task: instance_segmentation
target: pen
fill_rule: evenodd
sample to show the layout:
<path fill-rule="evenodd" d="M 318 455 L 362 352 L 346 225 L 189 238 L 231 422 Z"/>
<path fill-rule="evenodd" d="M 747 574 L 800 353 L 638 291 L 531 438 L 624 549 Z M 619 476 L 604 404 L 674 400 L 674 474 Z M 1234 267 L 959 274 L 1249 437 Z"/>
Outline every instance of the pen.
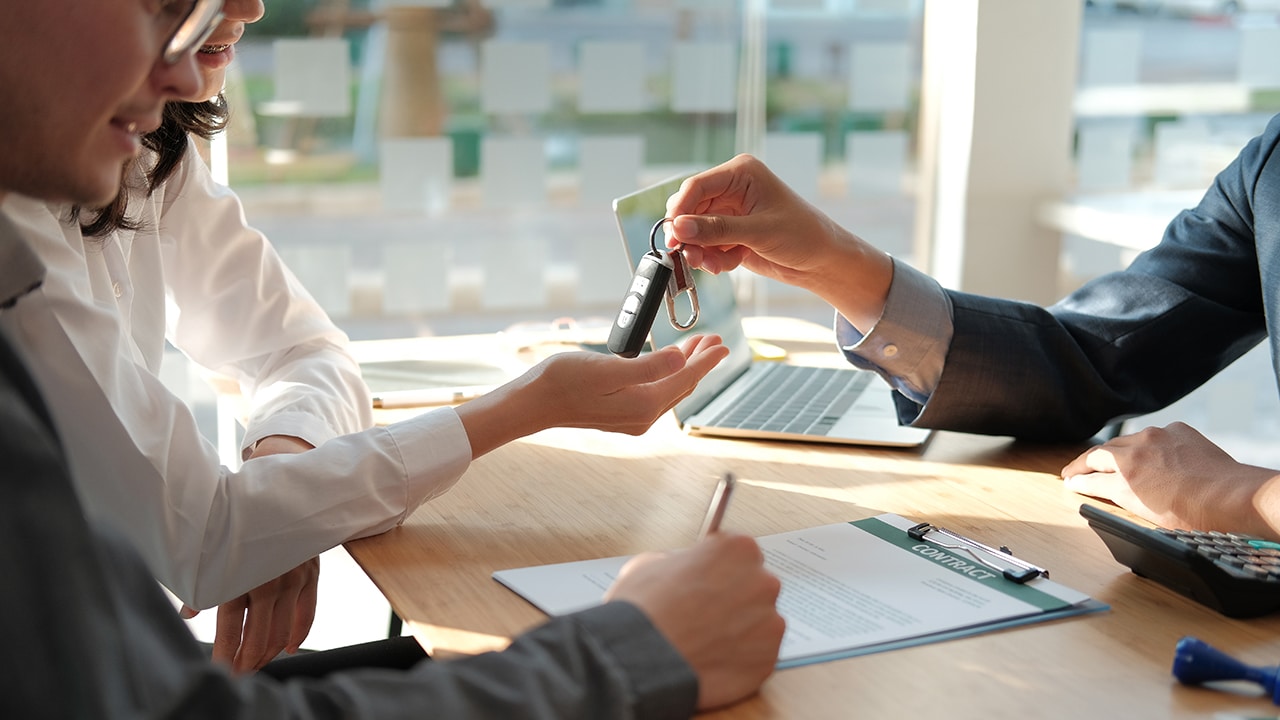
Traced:
<path fill-rule="evenodd" d="M 700 541 L 718 530 L 734 488 L 737 478 L 731 473 L 727 472 L 719 481 L 714 492 L 705 518 L 698 536 Z"/>

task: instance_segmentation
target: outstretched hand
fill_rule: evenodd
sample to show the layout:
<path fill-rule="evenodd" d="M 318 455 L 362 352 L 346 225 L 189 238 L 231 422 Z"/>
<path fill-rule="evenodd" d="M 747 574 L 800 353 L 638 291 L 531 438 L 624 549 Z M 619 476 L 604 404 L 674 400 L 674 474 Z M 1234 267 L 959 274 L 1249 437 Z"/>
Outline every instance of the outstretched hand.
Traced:
<path fill-rule="evenodd" d="M 515 380 L 482 397 L 460 405 L 456 410 L 465 428 L 474 459 L 512 440 L 552 427 L 579 427 L 641 435 L 660 417 L 693 391 L 699 381 L 729 354 L 718 335 L 694 335 L 680 347 L 672 346 L 631 359 L 589 352 L 561 353 L 551 356 Z"/>
<path fill-rule="evenodd" d="M 543 363 L 540 379 L 547 384 L 548 409 L 558 426 L 590 428 L 636 435 L 642 434 L 661 416 L 690 394 L 702 378 L 729 354 L 717 335 L 699 335 L 688 338 L 682 347 L 672 346 L 631 359 L 596 353 L 564 353 L 553 356 Z"/>
<path fill-rule="evenodd" d="M 1106 499 L 1158 525 L 1173 528 L 1242 532 L 1265 537 L 1280 538 L 1280 499 L 1280 478 L 1274 470 L 1239 463 L 1200 433 L 1184 423 L 1175 423 L 1163 428 L 1148 428 L 1133 434 L 1121 436 L 1085 452 L 1062 469 L 1065 487 L 1079 493 Z"/>

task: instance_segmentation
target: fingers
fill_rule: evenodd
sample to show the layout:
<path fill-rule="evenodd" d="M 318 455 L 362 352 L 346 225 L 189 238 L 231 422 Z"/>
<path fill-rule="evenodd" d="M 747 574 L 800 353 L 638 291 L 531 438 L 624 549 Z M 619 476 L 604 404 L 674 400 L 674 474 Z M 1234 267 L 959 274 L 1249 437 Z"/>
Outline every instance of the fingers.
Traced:
<path fill-rule="evenodd" d="M 296 652 L 306 637 L 314 620 L 318 588 L 319 560 L 315 557 L 291 571 L 219 607 L 213 655 L 214 659 L 229 664 L 235 672 L 249 672 L 259 669 L 284 651 Z"/>
<path fill-rule="evenodd" d="M 1116 499 L 1120 491 L 1128 487 L 1122 476 L 1111 473 L 1086 473 L 1072 475 L 1064 478 L 1064 488 L 1083 495 L 1112 500 Z"/>
<path fill-rule="evenodd" d="M 295 606 L 294 619 L 286 652 L 293 653 L 297 652 L 308 635 L 314 621 L 318 596 L 318 577 L 320 565 L 319 558 L 315 558 L 301 566 L 309 575 L 308 579 L 301 588 Z"/>
<path fill-rule="evenodd" d="M 636 383 L 650 383 L 669 376 L 683 368 L 687 362 L 686 354 L 678 348 L 672 347 L 667 347 L 652 353 L 643 354 L 637 358 L 626 360 L 630 364 L 628 381 Z"/>
<path fill-rule="evenodd" d="M 1066 465 L 1060 472 L 1061 477 L 1066 478 L 1077 475 L 1096 472 L 1107 472 L 1112 473 L 1117 472 L 1118 466 L 1116 457 L 1112 451 L 1114 445 L 1109 443 L 1094 447 L 1083 453 Z"/>
<path fill-rule="evenodd" d="M 741 154 L 726 162 L 686 179 L 678 190 L 667 201 L 667 217 L 674 217 L 685 214 L 723 213 L 742 214 L 748 211 L 757 197 L 761 186 L 779 183 L 777 179 L 764 163 L 751 155 Z"/>
<path fill-rule="evenodd" d="M 659 414 L 668 410 L 691 393 L 702 379 L 717 365 L 729 355 L 730 349 L 721 344 L 718 335 L 708 338 L 701 338 L 691 350 L 686 350 L 689 356 L 684 366 L 679 371 L 649 384 L 641 389 L 658 398 L 666 398 L 665 406 Z"/>
<path fill-rule="evenodd" d="M 218 607 L 217 614 L 214 644 L 212 656 L 213 660 L 231 666 L 240 648 L 244 623 L 244 616 L 248 606 L 248 594 L 225 603 Z"/>
<path fill-rule="evenodd" d="M 697 354 L 718 346 L 722 343 L 722 338 L 716 334 L 706 335 L 699 334 L 687 338 L 681 348 L 686 360 L 691 359 Z"/>
<path fill-rule="evenodd" d="M 283 615 L 291 616 L 292 613 L 284 610 L 276 597 L 269 597 L 256 590 L 250 593 L 251 597 L 243 626 L 243 635 L 240 649 L 233 662 L 233 670 L 240 673 L 253 671 L 264 665 L 281 652 L 287 644 L 291 623 Z"/>
<path fill-rule="evenodd" d="M 180 617 L 185 620 L 189 620 L 194 618 L 198 615 L 199 611 L 183 603 L 179 612 Z"/>
<path fill-rule="evenodd" d="M 764 568 L 763 555 L 753 538 L 730 532 L 714 533 L 690 548 L 659 557 L 643 557 L 633 561 L 620 573 L 609 598 L 630 601 L 643 610 L 694 670 L 699 680 L 699 709 L 708 709 L 734 702 L 756 691 L 775 666 L 786 623 L 775 609 L 781 582 Z"/>

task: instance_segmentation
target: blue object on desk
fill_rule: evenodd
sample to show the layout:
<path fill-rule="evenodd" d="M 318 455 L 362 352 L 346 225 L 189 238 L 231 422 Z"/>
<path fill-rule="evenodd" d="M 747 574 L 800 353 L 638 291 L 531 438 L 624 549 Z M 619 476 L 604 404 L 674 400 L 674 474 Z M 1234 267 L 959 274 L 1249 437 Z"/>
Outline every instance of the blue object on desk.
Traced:
<path fill-rule="evenodd" d="M 1194 685 L 1221 680 L 1245 680 L 1260 684 L 1270 696 L 1274 704 L 1280 705 L 1280 666 L 1251 666 L 1231 657 L 1196 638 L 1188 636 L 1179 640 L 1176 646 L 1172 673 L 1183 684 Z"/>

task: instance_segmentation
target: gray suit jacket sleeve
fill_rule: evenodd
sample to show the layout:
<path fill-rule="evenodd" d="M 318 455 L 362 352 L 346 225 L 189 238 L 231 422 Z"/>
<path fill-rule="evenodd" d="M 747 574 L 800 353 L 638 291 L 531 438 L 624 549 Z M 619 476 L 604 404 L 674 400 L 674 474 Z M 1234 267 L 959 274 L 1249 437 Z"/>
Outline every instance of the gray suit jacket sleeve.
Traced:
<path fill-rule="evenodd" d="M 1280 163 L 1275 151 L 1280 135 L 1279 115 L 1217 178 L 1197 207 L 1177 215 L 1158 246 L 1138 257 L 1129 268 L 1097 279 L 1050 308 L 949 291 L 954 309 L 954 334 L 939 385 L 923 407 L 895 393 L 901 419 L 913 425 L 1042 440 L 1087 439 L 1109 422 L 1161 409 L 1196 388 L 1270 334 L 1275 355 L 1277 293 L 1280 289 Z"/>
<path fill-rule="evenodd" d="M 635 606 L 617 602 L 551 621 L 516 640 L 508 650 L 453 662 L 425 661 L 409 672 L 367 670 L 284 684 L 259 676 L 233 678 L 206 658 L 135 552 L 121 537 L 89 528 L 70 484 L 66 461 L 35 389 L 0 332 L 0 574 L 5 588 L 0 594 L 0 717 L 11 718 L 433 718 L 686 718 L 694 712 L 699 684 L 687 664 Z"/>

